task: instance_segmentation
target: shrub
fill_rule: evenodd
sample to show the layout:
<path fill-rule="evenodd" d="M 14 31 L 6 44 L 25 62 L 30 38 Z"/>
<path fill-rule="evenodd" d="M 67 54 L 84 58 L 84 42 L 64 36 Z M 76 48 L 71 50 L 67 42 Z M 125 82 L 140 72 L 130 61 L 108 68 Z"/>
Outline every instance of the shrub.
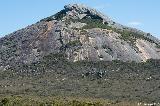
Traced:
<path fill-rule="evenodd" d="M 2 106 L 4 106 L 8 104 L 9 103 L 9 99 L 7 98 L 5 98 L 1 100 Z"/>
<path fill-rule="evenodd" d="M 61 20 L 66 14 L 66 10 L 61 10 L 61 11 L 54 15 L 55 19 L 57 20 Z"/>
<path fill-rule="evenodd" d="M 102 20 L 98 19 L 94 19 L 90 18 L 86 17 L 88 18 L 85 18 L 81 20 L 79 20 L 80 22 L 88 24 L 84 26 L 83 29 L 87 29 L 96 28 L 109 29 L 111 29 L 110 25 L 109 27 L 108 24 L 103 24 Z"/>
<path fill-rule="evenodd" d="M 72 47 L 78 46 L 82 46 L 82 42 L 81 44 L 80 40 L 73 40 L 75 41 L 71 41 L 68 43 L 66 45 L 67 48 Z"/>
<path fill-rule="evenodd" d="M 159 46 L 157 43 L 156 48 L 159 48 L 160 50 L 160 44 Z"/>

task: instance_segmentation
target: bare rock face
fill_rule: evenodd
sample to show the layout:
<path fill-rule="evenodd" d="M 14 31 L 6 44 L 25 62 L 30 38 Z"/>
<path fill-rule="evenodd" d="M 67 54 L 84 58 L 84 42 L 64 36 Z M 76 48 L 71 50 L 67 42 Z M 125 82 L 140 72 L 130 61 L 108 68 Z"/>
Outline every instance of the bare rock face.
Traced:
<path fill-rule="evenodd" d="M 37 23 L 12 33 L 0 39 L 0 64 L 1 66 L 22 64 L 26 64 L 35 62 L 39 61 L 43 57 L 51 53 L 55 54 L 59 53 L 64 54 L 69 61 L 86 61 L 84 60 L 91 61 L 110 61 L 114 60 L 142 62 L 152 58 L 155 59 L 160 59 L 160 41 L 156 38 L 149 34 L 139 30 L 123 26 L 113 21 L 106 16 L 99 12 L 86 6 L 77 4 L 67 5 L 66 4 L 65 9 L 52 16 L 46 18 Z"/>
<path fill-rule="evenodd" d="M 108 19 L 110 18 L 104 15 L 100 12 L 99 12 L 96 10 L 88 7 L 82 4 L 72 4 L 74 5 L 68 4 L 70 5 L 66 5 L 64 8 L 68 10 L 72 10 L 69 12 L 73 12 L 77 13 L 77 16 L 82 19 L 84 17 L 81 17 L 89 14 L 96 16 L 98 16 L 104 20 L 104 21 L 108 21 L 108 22 L 112 20 Z"/>

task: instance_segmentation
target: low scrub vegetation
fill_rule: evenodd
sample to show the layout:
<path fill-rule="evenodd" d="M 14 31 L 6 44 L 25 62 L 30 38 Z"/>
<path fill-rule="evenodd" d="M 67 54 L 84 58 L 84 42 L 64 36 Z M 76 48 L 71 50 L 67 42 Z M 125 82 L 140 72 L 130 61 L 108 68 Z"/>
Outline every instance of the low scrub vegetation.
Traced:
<path fill-rule="evenodd" d="M 41 97 L 25 96 L 10 96 L 12 97 L 1 98 L 0 101 L 0 106 L 134 106 L 138 104 L 136 102 L 134 103 L 121 102 L 105 100 L 106 99 L 100 99 L 84 98 L 79 98 L 75 97 L 77 98 L 70 97 L 72 98 L 66 97 Z M 142 104 L 141 106 L 143 106 Z"/>
<path fill-rule="evenodd" d="M 24 97 L 28 95 L 37 96 L 42 98 L 45 97 L 59 96 L 63 98 L 66 97 L 76 97 L 89 98 L 101 98 L 113 101 L 119 103 L 122 101 L 141 101 L 153 103 L 154 101 L 155 103 L 159 102 L 159 94 L 158 94 L 160 86 L 159 82 L 160 80 L 160 61 L 151 59 L 146 62 L 139 63 L 133 62 L 124 62 L 117 60 L 111 62 L 107 61 L 98 61 L 100 62 L 92 61 L 88 61 L 70 62 L 65 59 L 66 55 L 62 53 L 60 54 L 51 54 L 45 57 L 38 62 L 26 65 L 21 65 L 5 71 L 0 71 L 0 76 L 1 84 L 0 82 L 1 106 L 10 106 L 6 104 L 13 104 L 13 101 L 15 101 L 16 106 L 19 106 L 18 103 L 24 103 L 16 99 L 12 100 L 12 98 L 2 98 L 8 95 L 18 95 L 25 94 Z M 62 103 L 67 103 L 67 105 L 54 105 L 57 106 L 100 106 L 96 104 L 100 102 L 93 102 L 76 99 L 73 98 L 71 101 L 66 100 L 58 101 L 58 103 Z M 57 103 L 54 99 L 50 100 L 48 97 L 46 102 L 44 98 L 38 102 L 34 102 L 42 106 L 51 103 Z M 27 98 L 24 102 L 29 103 Z M 38 100 L 36 99 L 28 99 L 31 100 Z M 35 104 L 32 101 L 31 104 Z M 104 104 L 101 101 L 100 104 Z M 23 98 L 23 96 L 19 99 Z"/>
<path fill-rule="evenodd" d="M 100 28 L 104 29 L 113 30 L 113 31 L 118 33 L 122 35 L 121 36 L 120 38 L 126 41 L 130 42 L 130 44 L 134 46 L 135 45 L 136 39 L 141 39 L 146 40 L 152 43 L 156 43 L 154 41 L 146 37 L 145 35 L 136 33 L 136 32 L 129 31 L 125 29 L 122 30 L 114 28 L 113 27 L 108 25 L 109 24 L 104 22 L 100 19 L 95 19 L 90 17 L 86 17 L 80 20 L 71 20 L 73 21 L 81 22 L 84 23 L 88 24 L 86 25 L 81 29 L 87 29 L 96 28 Z"/>
<path fill-rule="evenodd" d="M 83 44 L 79 41 L 81 40 L 73 40 L 75 41 L 71 41 L 66 44 L 66 47 L 69 48 L 70 47 L 81 46 Z"/>

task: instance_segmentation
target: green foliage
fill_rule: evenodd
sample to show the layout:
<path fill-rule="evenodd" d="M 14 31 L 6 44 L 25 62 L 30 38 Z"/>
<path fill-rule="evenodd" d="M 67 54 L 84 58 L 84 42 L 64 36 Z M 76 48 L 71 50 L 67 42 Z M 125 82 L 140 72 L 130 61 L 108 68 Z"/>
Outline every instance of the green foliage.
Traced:
<path fill-rule="evenodd" d="M 55 98 L 46 100 L 42 98 L 41 99 L 33 98 L 22 98 L 17 101 L 17 97 L 13 97 L 11 98 L 5 98 L 1 100 L 0 105 L 1 106 L 103 106 L 109 104 L 110 104 L 110 102 L 106 102 L 98 100 L 94 101 L 90 99 L 91 100 L 85 100 L 85 98 L 82 99 L 84 100 L 79 99 L 81 100 L 69 98 L 67 99 L 59 98 Z"/>
<path fill-rule="evenodd" d="M 159 46 L 157 43 L 156 48 L 160 48 L 160 44 Z"/>
<path fill-rule="evenodd" d="M 66 14 L 66 10 L 62 10 L 53 16 L 56 18 L 54 19 L 58 20 L 62 20 L 62 19 Z"/>
<path fill-rule="evenodd" d="M 143 39 L 148 41 L 152 43 L 156 43 L 154 41 L 148 38 L 141 34 L 136 33 L 131 31 L 127 31 L 126 29 L 122 30 L 117 29 L 112 27 L 107 24 L 109 23 L 103 23 L 103 21 L 99 19 L 89 18 L 91 17 L 88 17 L 84 18 L 80 20 L 75 20 L 73 21 L 77 21 L 88 24 L 84 26 L 83 29 L 86 29 L 99 28 L 111 30 L 113 30 L 113 31 L 121 34 L 121 37 L 120 38 L 126 41 L 130 42 L 130 44 L 134 46 L 135 44 L 136 39 Z"/>
<path fill-rule="evenodd" d="M 140 39 L 148 41 L 152 43 L 156 43 L 154 41 L 146 37 L 144 36 L 146 35 L 136 33 L 131 31 L 124 30 L 122 31 L 118 30 L 120 31 L 115 30 L 113 31 L 117 31 L 116 32 L 121 34 L 121 38 L 126 41 L 128 41 L 132 44 L 134 45 L 136 41 L 136 39 Z"/>
<path fill-rule="evenodd" d="M 2 45 L 6 48 L 4 49 L 1 48 L 0 51 L 1 58 L 2 60 L 6 60 L 11 57 L 14 56 L 18 55 L 16 54 L 17 48 L 17 42 L 11 37 L 9 37 L 5 39 Z"/>
<path fill-rule="evenodd" d="M 38 67 L 42 69 L 42 71 L 45 67 L 47 69 L 48 68 L 52 68 L 53 64 L 59 65 L 57 64 L 62 64 L 62 61 L 64 65 L 67 61 L 65 57 L 66 57 L 66 55 L 62 53 L 58 53 L 54 54 L 52 53 L 48 55 L 43 57 L 43 61 L 39 62 L 40 63 L 35 63 L 34 67 L 37 68 Z"/>
<path fill-rule="evenodd" d="M 111 27 L 106 24 L 103 24 L 103 21 L 99 19 L 95 19 L 87 17 L 85 18 L 84 18 L 80 20 L 77 21 L 88 24 L 82 28 L 85 29 L 97 28 L 108 29 L 111 29 Z"/>
<path fill-rule="evenodd" d="M 1 100 L 0 106 L 7 106 L 8 102 L 9 104 L 9 99 L 7 98 L 5 98 Z"/>
<path fill-rule="evenodd" d="M 46 18 L 40 20 L 40 22 L 46 21 L 47 22 L 52 21 L 54 16 L 52 16 L 54 15 L 50 16 Z"/>
<path fill-rule="evenodd" d="M 58 21 L 63 19 L 63 18 L 66 14 L 66 10 L 61 10 L 61 11 L 57 13 L 54 15 L 48 17 L 41 20 L 40 21 L 40 22 L 44 21 L 48 22 L 54 20 L 54 19 L 58 20 Z"/>
<path fill-rule="evenodd" d="M 7 93 L 4 87 L 1 92 L 7 94 L 15 94 L 16 91 L 18 94 L 35 95 L 42 95 L 43 93 L 47 96 L 57 95 L 58 96 L 76 96 L 83 97 L 86 95 L 90 97 L 95 97 L 96 94 L 99 97 L 108 97 L 108 93 L 110 94 L 118 92 L 119 96 L 118 100 L 130 100 L 134 99 L 139 100 L 145 100 L 144 96 L 149 96 L 142 93 L 139 94 L 139 90 L 134 90 L 141 88 L 144 92 L 148 92 L 148 90 L 153 90 L 143 87 L 146 86 L 150 87 L 155 86 L 160 87 L 154 82 L 159 82 L 160 74 L 159 69 L 160 71 L 160 60 L 154 60 L 152 59 L 142 63 L 130 62 L 123 62 L 119 60 L 115 60 L 110 62 L 108 61 L 101 61 L 97 62 L 95 61 L 88 61 L 70 62 L 64 59 L 65 54 L 52 54 L 45 56 L 42 60 L 37 63 L 31 64 L 28 69 L 22 67 L 18 70 L 26 70 L 16 76 L 9 73 L 0 71 L 0 75 L 4 76 L 0 79 L 2 83 L 4 79 L 8 79 L 10 82 L 14 81 L 16 84 L 12 86 L 16 88 L 14 92 L 12 90 Z M 81 106 L 78 104 L 85 103 L 87 104 L 81 105 L 86 106 L 97 102 L 87 102 L 74 99 L 75 101 L 66 102 L 65 101 L 66 106 Z M 58 102 L 56 100 L 50 101 L 46 101 L 40 101 L 41 106 L 48 104 L 64 104 L 63 100 Z M 125 97 L 125 93 L 120 89 L 127 90 L 128 94 L 132 94 L 132 97 Z M 148 98 L 158 101 L 156 94 Z M 27 89 L 24 90 L 24 86 L 20 87 L 19 85 L 17 89 L 17 83 L 21 85 L 24 82 Z M 150 82 L 146 84 L 146 79 L 151 77 L 152 78 Z M 19 99 L 15 104 L 22 103 Z M 137 99 L 136 99 L 137 93 L 141 96 Z M 117 98 L 113 95 L 110 95 L 111 98 Z M 116 91 L 109 91 L 112 89 L 116 89 Z M 28 72 L 30 72 L 30 76 L 27 76 Z M 3 73 L 7 73 L 6 77 Z M 38 75 L 35 75 L 37 71 Z M 12 73 L 13 71 L 8 71 Z M 14 71 L 15 73 L 19 71 Z M 9 85 L 7 88 L 10 88 Z M 61 80 L 65 78 L 65 80 Z M 75 105 L 71 105 L 74 103 Z M 36 72 L 32 71 L 35 70 Z"/>
<path fill-rule="evenodd" d="M 79 41 L 81 40 L 73 40 L 75 41 L 71 41 L 68 43 L 66 45 L 67 48 L 78 46 L 81 46 L 83 44 Z"/>
<path fill-rule="evenodd" d="M 83 29 L 82 29 L 80 33 L 83 35 L 87 34 L 87 31 Z"/>
<path fill-rule="evenodd" d="M 52 53 L 48 55 L 43 57 L 44 60 L 49 61 L 54 60 L 58 60 L 65 59 L 65 54 L 59 53 L 53 54 L 55 53 Z"/>
<path fill-rule="evenodd" d="M 123 30 L 125 31 L 121 32 L 121 38 L 126 41 L 130 41 L 130 42 L 134 43 L 136 40 L 134 36 L 131 32 Z"/>

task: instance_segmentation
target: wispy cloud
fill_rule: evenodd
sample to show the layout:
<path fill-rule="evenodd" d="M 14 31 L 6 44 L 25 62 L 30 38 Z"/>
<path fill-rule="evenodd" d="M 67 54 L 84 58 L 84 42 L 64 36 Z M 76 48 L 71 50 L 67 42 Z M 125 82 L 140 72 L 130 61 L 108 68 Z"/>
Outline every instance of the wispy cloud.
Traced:
<path fill-rule="evenodd" d="M 138 21 L 132 21 L 127 23 L 129 24 L 127 25 L 134 26 L 140 26 L 142 23 Z"/>

